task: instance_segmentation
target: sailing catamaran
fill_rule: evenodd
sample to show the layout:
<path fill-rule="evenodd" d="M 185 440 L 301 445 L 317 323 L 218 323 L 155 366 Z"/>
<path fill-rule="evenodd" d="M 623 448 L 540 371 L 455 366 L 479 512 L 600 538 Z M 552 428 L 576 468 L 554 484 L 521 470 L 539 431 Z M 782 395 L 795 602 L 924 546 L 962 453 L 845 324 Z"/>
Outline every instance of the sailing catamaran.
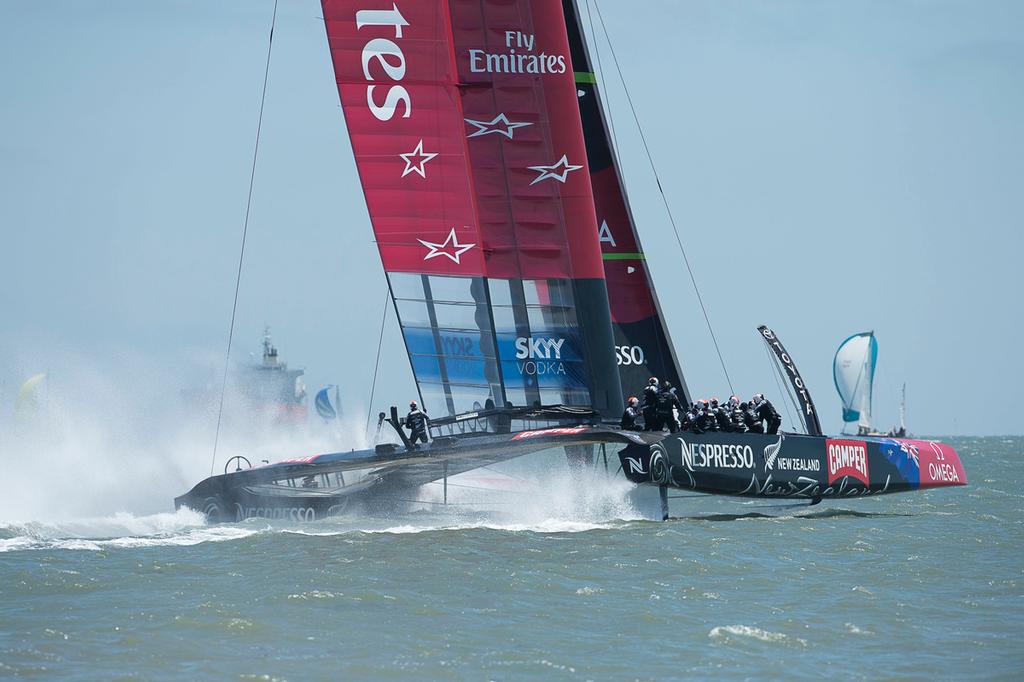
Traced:
<path fill-rule="evenodd" d="M 175 501 L 220 520 L 267 516 L 304 520 L 334 513 L 355 497 L 370 499 L 539 450 L 563 446 L 573 460 L 587 459 L 595 445 L 619 445 L 623 472 L 631 481 L 659 486 L 665 516 L 670 486 L 709 493 L 816 500 L 966 483 L 957 454 L 947 445 L 921 441 L 832 439 L 822 436 L 813 402 L 789 355 L 769 328 L 759 328 L 799 400 L 807 435 L 639 433 L 612 428 L 623 410 L 623 389 L 642 386 L 651 375 L 673 382 L 684 405 L 692 400 L 666 327 L 622 183 L 574 0 L 322 0 L 326 31 L 341 102 L 373 229 L 422 405 L 431 416 L 431 444 L 419 450 L 384 443 L 373 450 L 312 456 L 210 477 Z M 405 441 L 396 410 L 380 415 Z M 344 473 L 357 470 L 365 475 L 346 481 Z"/>

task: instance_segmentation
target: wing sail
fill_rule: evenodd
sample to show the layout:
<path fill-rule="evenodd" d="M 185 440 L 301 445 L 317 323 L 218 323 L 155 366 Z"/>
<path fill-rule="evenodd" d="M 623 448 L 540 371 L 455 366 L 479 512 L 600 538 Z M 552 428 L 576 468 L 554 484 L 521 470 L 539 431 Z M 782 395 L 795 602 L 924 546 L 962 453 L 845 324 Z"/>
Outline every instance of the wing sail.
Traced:
<path fill-rule="evenodd" d="M 367 204 L 422 401 L 431 415 L 453 414 L 478 407 L 561 403 L 593 406 L 607 416 L 619 416 L 621 401 L 607 291 L 572 67 L 561 4 L 537 0 L 321 0 L 339 93 Z"/>

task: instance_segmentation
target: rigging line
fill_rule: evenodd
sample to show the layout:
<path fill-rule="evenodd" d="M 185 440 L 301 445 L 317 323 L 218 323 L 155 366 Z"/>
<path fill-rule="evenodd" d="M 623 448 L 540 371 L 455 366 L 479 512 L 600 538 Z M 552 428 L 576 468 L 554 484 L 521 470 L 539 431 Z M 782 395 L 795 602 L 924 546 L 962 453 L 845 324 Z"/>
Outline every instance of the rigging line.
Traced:
<path fill-rule="evenodd" d="M 605 83 L 599 45 L 597 41 L 598 34 L 595 27 L 591 10 L 591 0 L 586 0 L 586 5 L 587 13 L 593 39 L 593 52 L 596 61 L 598 78 L 598 82 L 594 87 L 595 96 L 600 102 L 600 98 L 597 93 L 598 85 L 603 87 Z M 611 107 L 610 90 L 606 92 L 608 99 L 606 107 L 608 112 L 607 119 L 610 137 L 610 144 L 620 175 L 624 170 L 618 155 L 618 149 L 617 136 L 614 124 L 614 118 Z M 583 35 L 582 16 L 580 22 L 580 29 L 581 35 Z"/>
<path fill-rule="evenodd" d="M 700 306 L 731 393 L 735 393 L 727 368 L 704 303 L 698 287 L 669 204 L 655 166 L 652 155 L 627 86 L 610 37 L 608 32 L 597 0 L 594 0 L 594 5 L 621 83 L 640 136 L 645 151 L 656 180 L 656 183 L 692 284 Z"/>
<path fill-rule="evenodd" d="M 224 367 L 211 465 L 211 476 L 213 475 L 219 441 L 230 355 L 235 323 L 247 232 L 250 213 L 259 145 L 271 57 L 273 36 L 276 19 L 278 0 L 275 0 L 269 36 L 265 69 L 254 149 L 242 235 L 240 251 L 226 353 Z"/>
<path fill-rule="evenodd" d="M 518 495 L 533 494 L 526 491 L 504 490 L 496 488 L 490 488 L 479 486 L 475 486 L 464 484 L 452 483 L 449 478 L 448 487 L 460 488 L 498 494 L 514 494 Z M 443 481 L 431 481 L 423 485 L 443 485 Z"/>
<path fill-rule="evenodd" d="M 793 423 L 794 427 L 798 427 L 802 424 L 805 432 L 809 432 L 806 420 L 798 403 L 797 398 L 790 385 L 788 379 L 783 371 L 781 364 L 769 354 L 769 357 L 772 359 L 777 381 L 781 381 L 785 390 L 785 394 L 788 398 L 788 404 L 792 405 L 795 411 L 800 417 L 799 421 L 793 420 L 789 412 L 787 403 L 783 402 L 786 407 L 787 415 Z"/>
<path fill-rule="evenodd" d="M 364 428 L 364 433 L 368 431 L 373 409 L 373 401 L 375 393 L 375 387 L 378 374 L 379 364 L 385 325 L 389 308 L 390 291 L 386 291 L 386 295 L 379 336 L 376 357 L 369 401 L 367 409 L 368 409 L 366 424 Z"/>
<path fill-rule="evenodd" d="M 494 469 L 490 466 L 485 465 L 478 468 L 481 469 L 486 470 L 499 475 L 506 476 L 513 479 L 523 482 L 528 483 L 534 483 L 534 481 L 518 476 L 504 472 Z"/>

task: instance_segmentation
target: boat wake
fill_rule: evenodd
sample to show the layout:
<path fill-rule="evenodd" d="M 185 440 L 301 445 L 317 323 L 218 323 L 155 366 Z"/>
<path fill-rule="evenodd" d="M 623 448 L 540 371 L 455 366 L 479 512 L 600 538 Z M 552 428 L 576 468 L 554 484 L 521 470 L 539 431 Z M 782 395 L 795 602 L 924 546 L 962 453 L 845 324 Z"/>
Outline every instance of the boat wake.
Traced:
<path fill-rule="evenodd" d="M 23 550 L 49 550 L 56 549 L 98 551 L 106 549 L 177 545 L 184 546 L 214 541 L 234 540 L 251 535 L 258 530 L 229 526 L 207 526 L 202 515 L 190 510 L 181 510 L 177 512 L 140 516 L 122 512 L 109 516 L 61 522 L 34 522 L 0 524 L 0 552 Z"/>
<path fill-rule="evenodd" d="M 202 514 L 185 508 L 175 513 L 137 515 L 125 512 L 63 521 L 39 521 L 0 523 L 0 552 L 24 550 L 66 550 L 93 551 L 170 546 L 190 546 L 205 543 L 241 540 L 252 536 L 272 534 L 319 537 L 384 534 L 396 535 L 481 530 L 520 533 L 561 534 L 620 528 L 646 518 L 630 500 L 632 484 L 597 471 L 565 472 L 540 480 L 488 468 L 456 476 L 449 480 L 448 504 L 444 505 L 442 484 L 427 484 L 401 510 L 371 514 L 356 511 L 309 523 L 252 518 L 240 523 L 208 525 Z"/>

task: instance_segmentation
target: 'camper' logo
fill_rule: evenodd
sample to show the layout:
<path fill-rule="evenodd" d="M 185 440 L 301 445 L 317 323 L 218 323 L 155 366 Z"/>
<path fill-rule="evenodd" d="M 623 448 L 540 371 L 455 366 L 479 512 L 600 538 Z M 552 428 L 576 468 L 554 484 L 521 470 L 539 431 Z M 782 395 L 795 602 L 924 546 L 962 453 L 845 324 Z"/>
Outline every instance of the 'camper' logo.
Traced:
<path fill-rule="evenodd" d="M 845 477 L 851 477 L 860 480 L 865 486 L 869 486 L 869 475 L 866 443 L 862 441 L 849 440 L 827 439 L 828 482 L 830 486 L 836 481 Z"/>

